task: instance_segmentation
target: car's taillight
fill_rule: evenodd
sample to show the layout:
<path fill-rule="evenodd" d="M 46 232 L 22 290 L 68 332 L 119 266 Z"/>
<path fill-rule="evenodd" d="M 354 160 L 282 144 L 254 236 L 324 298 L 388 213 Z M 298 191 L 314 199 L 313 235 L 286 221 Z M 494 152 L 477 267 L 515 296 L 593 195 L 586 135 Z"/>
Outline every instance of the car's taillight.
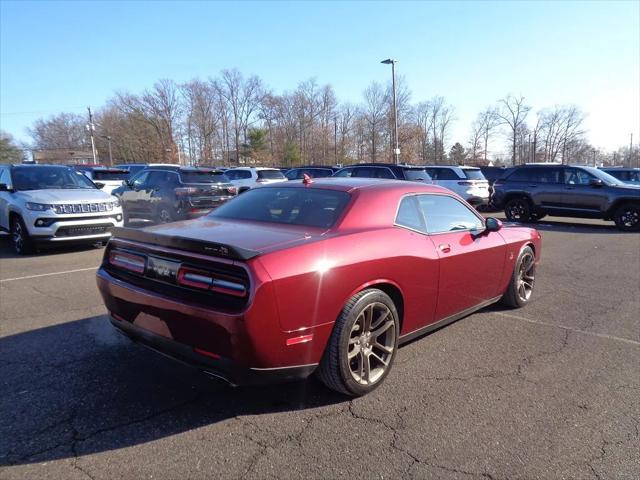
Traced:
<path fill-rule="evenodd" d="M 180 267 L 177 278 L 178 284 L 197 289 L 213 291 L 230 295 L 241 297 L 245 296 L 246 292 L 245 286 L 241 283 L 226 279 L 213 272 L 201 270 L 192 269 L 188 267 Z"/>
<path fill-rule="evenodd" d="M 236 194 L 237 192 L 237 188 L 235 187 L 227 187 L 227 192 L 230 194 Z"/>
<path fill-rule="evenodd" d="M 180 187 L 175 189 L 174 191 L 177 196 L 186 196 L 196 194 L 200 191 L 198 188 L 194 187 Z"/>
<path fill-rule="evenodd" d="M 145 257 L 116 250 L 112 250 L 109 254 L 109 263 L 114 266 L 136 273 L 144 273 L 145 269 L 146 261 Z"/>

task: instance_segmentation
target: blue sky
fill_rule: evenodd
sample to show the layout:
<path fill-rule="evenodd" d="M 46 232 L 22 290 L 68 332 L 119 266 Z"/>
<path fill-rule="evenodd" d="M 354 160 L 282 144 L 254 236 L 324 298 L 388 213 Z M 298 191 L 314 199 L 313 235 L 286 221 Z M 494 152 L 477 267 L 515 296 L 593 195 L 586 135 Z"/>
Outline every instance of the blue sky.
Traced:
<path fill-rule="evenodd" d="M 25 129 L 37 118 L 64 111 L 83 113 L 88 104 L 97 109 L 117 90 L 140 91 L 164 77 L 180 82 L 196 77 L 214 76 L 223 68 L 237 68 L 245 74 L 258 74 L 275 92 L 294 89 L 299 82 L 315 76 L 320 84 L 332 83 L 340 100 L 360 102 L 362 90 L 373 80 L 388 82 L 390 71 L 378 61 L 391 56 L 399 60 L 397 71 L 405 77 L 415 102 L 442 94 L 457 110 L 450 140 L 467 142 L 470 124 L 478 111 L 510 92 L 524 95 L 535 110 L 556 104 L 577 104 L 588 114 L 587 125 L 590 141 L 606 150 L 629 144 L 629 132 L 639 139 L 640 115 L 640 1 L 574 2 L 251 2 L 220 3 L 208 2 L 19 2 L 0 0 L 0 128 L 23 140 L 28 140 Z"/>

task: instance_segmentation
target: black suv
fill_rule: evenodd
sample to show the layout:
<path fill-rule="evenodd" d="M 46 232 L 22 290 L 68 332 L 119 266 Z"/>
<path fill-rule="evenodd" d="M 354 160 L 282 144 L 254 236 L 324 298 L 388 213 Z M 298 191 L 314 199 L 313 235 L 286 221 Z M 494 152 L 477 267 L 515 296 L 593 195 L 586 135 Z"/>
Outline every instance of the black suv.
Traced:
<path fill-rule="evenodd" d="M 615 221 L 617 227 L 626 231 L 640 231 L 640 188 L 628 185 L 600 170 L 592 167 L 555 165 L 527 165 L 508 169 L 503 176 L 494 183 L 492 202 L 497 208 L 504 208 L 508 220 L 525 222 L 538 220 L 548 214 L 558 216 L 588 218 L 598 218 Z"/>
<path fill-rule="evenodd" d="M 347 166 L 337 171 L 333 176 L 338 177 L 353 177 L 393 179 L 415 181 L 422 181 L 428 183 L 432 183 L 432 179 L 426 171 L 424 167 L 408 165 L 399 165 L 387 163 L 363 163 L 361 164 Z"/>
<path fill-rule="evenodd" d="M 125 223 L 134 218 L 150 220 L 160 223 L 165 223 L 183 219 L 193 218 L 203 215 L 236 195 L 238 190 L 229 180 L 223 172 L 215 169 L 172 166 L 160 166 L 146 168 L 127 181 L 120 187 L 111 192 L 120 199 L 123 208 Z"/>

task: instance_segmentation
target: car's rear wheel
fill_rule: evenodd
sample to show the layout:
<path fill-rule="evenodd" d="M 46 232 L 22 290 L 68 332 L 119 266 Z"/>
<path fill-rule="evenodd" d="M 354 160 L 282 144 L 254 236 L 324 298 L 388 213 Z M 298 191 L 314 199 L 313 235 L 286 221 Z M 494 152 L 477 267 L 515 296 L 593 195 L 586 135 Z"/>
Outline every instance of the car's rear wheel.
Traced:
<path fill-rule="evenodd" d="M 635 204 L 623 204 L 615 211 L 614 218 L 615 223 L 618 228 L 623 231 L 640 231 L 640 206 Z"/>
<path fill-rule="evenodd" d="M 526 198 L 522 197 L 518 197 L 510 200 L 506 203 L 505 208 L 505 215 L 509 221 L 520 222 L 528 222 L 532 220 L 532 216 L 530 203 Z"/>
<path fill-rule="evenodd" d="M 169 223 L 175 221 L 177 217 L 177 215 L 174 208 L 168 205 L 159 205 L 157 212 L 156 219 L 158 223 Z"/>
<path fill-rule="evenodd" d="M 521 252 L 516 263 L 512 276 L 506 291 L 501 300 L 503 304 L 515 308 L 519 308 L 525 306 L 530 300 L 533 293 L 535 282 L 535 254 L 531 247 L 527 246 Z"/>
<path fill-rule="evenodd" d="M 17 216 L 14 216 L 11 223 L 11 236 L 14 249 L 17 254 L 24 255 L 34 252 L 34 244 L 21 218 Z"/>
<path fill-rule="evenodd" d="M 330 389 L 352 396 L 360 396 L 370 392 L 379 386 L 390 371 L 398 346 L 399 322 L 397 310 L 390 297 L 378 289 L 367 289 L 353 296 L 344 307 L 336 323 L 317 372 L 320 379 Z"/>

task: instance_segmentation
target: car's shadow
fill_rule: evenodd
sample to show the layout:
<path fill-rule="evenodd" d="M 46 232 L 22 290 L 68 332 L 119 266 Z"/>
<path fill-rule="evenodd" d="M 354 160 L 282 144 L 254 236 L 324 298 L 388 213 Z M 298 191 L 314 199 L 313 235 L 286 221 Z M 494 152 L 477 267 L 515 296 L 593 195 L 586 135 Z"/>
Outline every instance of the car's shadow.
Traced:
<path fill-rule="evenodd" d="M 345 401 L 343 397 L 328 390 L 314 380 L 272 386 L 233 388 L 205 376 L 194 369 L 167 359 L 131 342 L 117 333 L 103 315 L 0 338 L 0 412 L 0 466 L 40 462 L 106 451 L 136 445 L 230 419 L 243 416 L 314 408 Z"/>

